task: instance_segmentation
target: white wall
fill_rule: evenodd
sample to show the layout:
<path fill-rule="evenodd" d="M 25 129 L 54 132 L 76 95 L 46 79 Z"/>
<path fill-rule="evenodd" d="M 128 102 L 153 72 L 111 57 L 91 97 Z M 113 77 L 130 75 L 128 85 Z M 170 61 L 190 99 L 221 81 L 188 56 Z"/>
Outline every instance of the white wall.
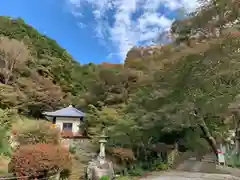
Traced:
<path fill-rule="evenodd" d="M 63 127 L 63 123 L 71 123 L 73 124 L 72 129 L 73 133 L 78 133 L 79 131 L 79 126 L 81 122 L 80 123 L 80 118 L 70 118 L 60 117 L 56 117 L 56 127 L 60 128 L 61 131 Z"/>

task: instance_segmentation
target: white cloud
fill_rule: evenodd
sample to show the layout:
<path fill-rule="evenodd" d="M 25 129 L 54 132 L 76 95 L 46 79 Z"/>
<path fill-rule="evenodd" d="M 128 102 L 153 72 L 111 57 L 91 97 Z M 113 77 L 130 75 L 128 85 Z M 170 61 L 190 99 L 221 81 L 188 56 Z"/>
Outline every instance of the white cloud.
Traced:
<path fill-rule="evenodd" d="M 71 12 L 74 17 L 82 17 L 83 15 L 80 9 L 81 9 L 81 4 L 80 2 L 82 1 L 78 0 L 66 0 L 66 2 L 68 6 L 68 8 L 69 8 Z"/>
<path fill-rule="evenodd" d="M 82 17 L 84 15 L 80 12 L 78 12 L 73 10 L 72 12 L 73 16 L 78 17 Z"/>
<path fill-rule="evenodd" d="M 124 61 L 126 54 L 133 46 L 141 44 L 147 45 L 152 44 L 152 40 L 156 37 L 157 34 L 163 30 L 168 29 L 173 21 L 172 19 L 168 19 L 165 15 L 158 12 L 160 7 L 165 7 L 172 11 L 182 8 L 188 11 L 194 10 L 197 6 L 197 0 L 65 0 L 69 2 L 68 3 L 75 11 L 72 11 L 73 15 L 76 14 L 76 9 L 84 16 L 82 13 L 81 5 L 86 4 L 91 5 L 96 22 L 96 30 L 95 28 L 96 35 L 100 40 L 105 42 L 110 40 L 115 47 L 110 56 L 118 54 Z M 138 17 L 132 20 L 132 15 L 138 11 L 138 10 L 142 10 L 142 13 L 138 15 Z M 109 22 L 109 18 L 114 20 L 113 25 L 110 26 Z M 109 17 L 109 11 L 113 12 L 114 9 L 114 13 L 113 17 Z"/>
<path fill-rule="evenodd" d="M 80 28 L 85 28 L 86 26 L 87 25 L 81 22 L 77 22 L 77 26 Z"/>
<path fill-rule="evenodd" d="M 80 7 L 81 3 L 80 5 L 80 0 L 68 0 L 67 2 L 72 5 L 78 7 Z"/>

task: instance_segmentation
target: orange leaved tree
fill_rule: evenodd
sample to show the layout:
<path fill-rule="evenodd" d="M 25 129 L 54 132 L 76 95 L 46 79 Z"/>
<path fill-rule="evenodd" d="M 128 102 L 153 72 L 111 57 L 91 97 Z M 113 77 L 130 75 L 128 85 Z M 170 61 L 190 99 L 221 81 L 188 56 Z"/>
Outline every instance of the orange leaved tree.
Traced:
<path fill-rule="evenodd" d="M 13 155 L 11 161 L 9 165 L 9 170 L 16 175 L 19 179 L 23 180 L 31 178 L 45 178 L 59 173 L 63 176 L 65 176 L 65 177 L 69 175 L 71 170 L 71 163 L 72 163 L 70 154 L 68 150 L 60 146 L 52 144 L 36 144 L 34 145 L 30 145 L 20 146 L 20 147 Z M 27 176 L 28 178 L 25 177 Z"/>

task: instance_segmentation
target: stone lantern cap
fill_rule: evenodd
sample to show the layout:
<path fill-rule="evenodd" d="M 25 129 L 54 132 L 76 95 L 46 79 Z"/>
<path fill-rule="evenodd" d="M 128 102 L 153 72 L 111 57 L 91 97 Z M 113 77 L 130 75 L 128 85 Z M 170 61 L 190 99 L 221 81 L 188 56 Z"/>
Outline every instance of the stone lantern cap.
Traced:
<path fill-rule="evenodd" d="M 101 139 L 105 139 L 109 137 L 105 135 L 104 135 L 100 135 L 99 138 Z"/>
<path fill-rule="evenodd" d="M 106 143 L 107 142 L 106 138 L 107 140 L 108 136 L 102 135 L 100 136 L 99 137 L 99 142 L 102 143 Z"/>
<path fill-rule="evenodd" d="M 99 142 L 102 143 L 106 143 L 108 141 L 104 139 L 100 139 Z"/>

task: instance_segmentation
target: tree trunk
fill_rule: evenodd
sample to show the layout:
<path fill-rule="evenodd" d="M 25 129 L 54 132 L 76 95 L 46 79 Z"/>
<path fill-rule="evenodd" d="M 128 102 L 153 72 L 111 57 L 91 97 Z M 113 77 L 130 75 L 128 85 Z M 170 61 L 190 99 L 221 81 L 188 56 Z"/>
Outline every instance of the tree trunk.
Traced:
<path fill-rule="evenodd" d="M 211 148 L 215 154 L 218 159 L 218 150 L 216 141 L 212 136 L 209 130 L 209 129 L 206 124 L 204 120 L 202 118 L 202 122 L 198 124 L 204 135 Z"/>
<path fill-rule="evenodd" d="M 235 138 L 234 136 L 235 140 L 235 152 L 238 154 L 240 154 L 240 125 L 239 116 L 238 112 L 233 112 L 234 123 L 235 133 Z"/>
<path fill-rule="evenodd" d="M 239 155 L 240 153 L 240 128 L 238 127 L 236 128 L 235 137 L 235 149 L 237 154 Z"/>
<path fill-rule="evenodd" d="M 10 77 L 10 75 L 8 74 L 5 75 L 4 84 L 8 85 Z"/>
<path fill-rule="evenodd" d="M 239 154 L 240 152 L 240 121 L 238 119 L 238 114 L 236 117 L 236 113 L 234 117 L 235 123 L 235 149 L 237 154 Z"/>
<path fill-rule="evenodd" d="M 55 176 L 55 180 L 59 180 L 60 178 L 60 172 L 58 172 Z"/>

